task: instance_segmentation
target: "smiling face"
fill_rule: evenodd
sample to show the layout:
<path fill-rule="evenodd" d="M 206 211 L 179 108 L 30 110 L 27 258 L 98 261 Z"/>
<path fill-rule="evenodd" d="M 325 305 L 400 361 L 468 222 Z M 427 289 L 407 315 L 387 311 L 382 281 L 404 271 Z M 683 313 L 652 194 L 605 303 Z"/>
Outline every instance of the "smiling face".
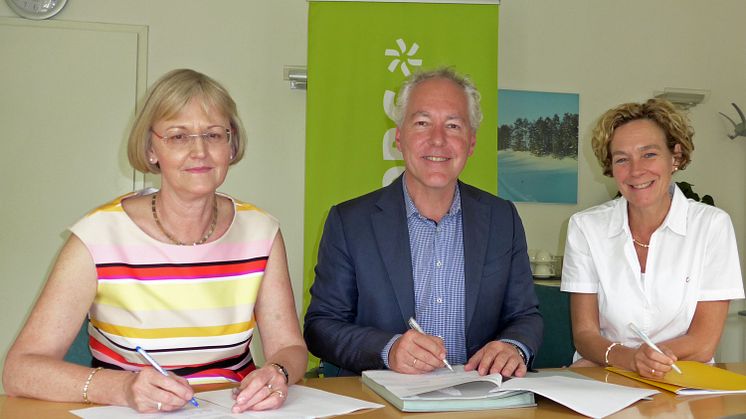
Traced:
<path fill-rule="evenodd" d="M 620 192 L 627 200 L 632 209 L 654 209 L 663 208 L 667 210 L 670 203 L 670 196 L 668 190 L 676 163 L 677 157 L 680 152 L 680 146 L 676 144 L 673 154 L 667 147 L 664 131 L 653 122 L 646 119 L 642 119 L 629 122 L 617 128 L 614 132 L 610 145 L 612 168 L 612 175 Z"/>
<path fill-rule="evenodd" d="M 441 191 L 452 193 L 459 175 L 463 169 L 469 156 L 473 153 L 477 134 L 470 128 L 467 97 L 463 89 L 452 81 L 441 78 L 427 79 L 415 86 L 411 92 L 402 124 L 397 128 L 396 143 L 404 158 L 407 174 L 406 178 L 408 190 L 412 193 Z"/>
<path fill-rule="evenodd" d="M 155 159 L 160 167 L 162 178 L 162 190 L 195 196 L 211 194 L 223 183 L 231 160 L 231 147 L 228 142 L 217 144 L 209 144 L 201 138 L 193 138 L 191 143 L 183 147 L 173 147 L 152 133 L 152 145 L 148 155 L 150 159 Z M 151 129 L 160 135 L 173 130 L 182 130 L 190 134 L 201 134 L 215 127 L 230 127 L 230 123 L 228 118 L 209 108 L 204 107 L 202 101 L 195 98 L 189 101 L 187 105 L 172 118 L 154 123 Z"/>

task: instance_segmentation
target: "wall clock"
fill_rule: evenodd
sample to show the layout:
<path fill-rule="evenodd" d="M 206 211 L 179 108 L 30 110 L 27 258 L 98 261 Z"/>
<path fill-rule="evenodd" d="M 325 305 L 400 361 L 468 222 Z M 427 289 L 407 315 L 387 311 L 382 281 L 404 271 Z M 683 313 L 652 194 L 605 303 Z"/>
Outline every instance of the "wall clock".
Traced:
<path fill-rule="evenodd" d="M 68 0 L 6 0 L 6 2 L 11 9 L 17 14 L 22 17 L 30 19 L 39 20 L 50 18 L 60 12 L 65 6 Z"/>

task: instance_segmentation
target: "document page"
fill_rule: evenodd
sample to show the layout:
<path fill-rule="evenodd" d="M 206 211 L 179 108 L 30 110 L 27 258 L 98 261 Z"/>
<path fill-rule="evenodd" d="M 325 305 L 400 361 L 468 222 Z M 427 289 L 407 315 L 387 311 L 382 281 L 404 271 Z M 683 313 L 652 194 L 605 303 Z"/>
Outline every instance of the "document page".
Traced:
<path fill-rule="evenodd" d="M 447 388 L 424 393 L 413 396 L 408 396 L 405 400 L 438 400 L 458 398 L 460 400 L 493 399 L 511 396 L 517 393 L 522 393 L 522 391 L 518 391 L 502 390 L 493 383 L 479 381 L 462 384 Z"/>
<path fill-rule="evenodd" d="M 594 380 L 570 378 L 561 376 L 549 376 L 536 378 L 513 378 L 504 382 L 501 388 L 507 390 L 526 390 L 543 396 L 587 416 L 594 417 L 603 417 L 608 416 L 642 399 L 658 393 L 658 390 L 635 388 L 606 383 Z"/>
<path fill-rule="evenodd" d="M 502 382 L 502 376 L 498 374 L 479 376 L 478 372 L 474 371 L 465 372 L 462 365 L 453 365 L 454 373 L 444 367 L 430 373 L 422 374 L 403 374 L 388 370 L 374 370 L 364 371 L 363 375 L 367 376 L 379 384 L 383 386 L 399 398 L 403 398 L 472 382 L 483 381 L 492 383 L 497 389 Z"/>
<path fill-rule="evenodd" d="M 75 415 L 85 419 L 137 419 L 145 417 L 152 419 L 214 419 L 247 418 L 267 419 L 268 418 L 303 419 L 341 415 L 364 409 L 374 409 L 384 407 L 382 405 L 303 386 L 294 385 L 289 388 L 287 399 L 279 409 L 257 412 L 250 411 L 239 414 L 232 414 L 230 410 L 233 405 L 232 390 L 228 389 L 209 392 L 196 393 L 195 397 L 200 403 L 199 408 L 188 404 L 182 409 L 174 412 L 162 412 L 143 415 L 128 407 L 112 406 L 102 406 L 70 411 Z"/>

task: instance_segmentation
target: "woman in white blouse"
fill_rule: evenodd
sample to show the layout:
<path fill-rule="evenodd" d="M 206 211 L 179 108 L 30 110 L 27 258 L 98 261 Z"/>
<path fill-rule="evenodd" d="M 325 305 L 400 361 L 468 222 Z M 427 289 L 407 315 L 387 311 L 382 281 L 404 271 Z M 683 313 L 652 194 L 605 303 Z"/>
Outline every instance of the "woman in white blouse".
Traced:
<path fill-rule="evenodd" d="M 628 103 L 607 111 L 599 120 L 593 132 L 592 147 L 605 175 L 613 177 L 622 196 L 616 199 L 573 215 L 569 222 L 561 289 L 571 293 L 571 312 L 574 343 L 577 350 L 574 366 L 611 365 L 637 372 L 644 377 L 662 377 L 676 360 L 711 361 L 718 344 L 727 314 L 730 300 L 744 298 L 744 293 L 735 237 L 730 217 L 723 210 L 687 199 L 672 180 L 673 173 L 686 167 L 691 160 L 693 131 L 687 119 L 667 101 L 652 99 L 642 104 Z M 633 322 L 660 347 L 664 354 L 651 350 L 628 326 Z"/>

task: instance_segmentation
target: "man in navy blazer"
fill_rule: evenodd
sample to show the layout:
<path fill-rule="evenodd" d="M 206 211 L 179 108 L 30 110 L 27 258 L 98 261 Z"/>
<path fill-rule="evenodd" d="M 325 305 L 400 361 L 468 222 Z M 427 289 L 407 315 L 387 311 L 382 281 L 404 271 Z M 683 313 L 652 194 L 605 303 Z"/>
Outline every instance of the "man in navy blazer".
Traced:
<path fill-rule="evenodd" d="M 542 340 L 543 324 L 533 286 L 523 226 L 513 204 L 457 180 L 476 144 L 476 131 L 481 120 L 478 92 L 469 80 L 446 68 L 414 75 L 402 86 L 394 112 L 397 120 L 396 144 L 404 157 L 406 172 L 387 187 L 330 208 L 320 244 L 311 301 L 305 319 L 304 335 L 311 353 L 341 368 L 340 375 L 360 374 L 363 370 L 388 368 L 403 373 L 424 373 L 444 366 L 444 359 L 482 374 L 498 372 L 506 376 L 523 376 Z M 408 329 L 408 319 L 416 318 L 426 333 Z"/>

